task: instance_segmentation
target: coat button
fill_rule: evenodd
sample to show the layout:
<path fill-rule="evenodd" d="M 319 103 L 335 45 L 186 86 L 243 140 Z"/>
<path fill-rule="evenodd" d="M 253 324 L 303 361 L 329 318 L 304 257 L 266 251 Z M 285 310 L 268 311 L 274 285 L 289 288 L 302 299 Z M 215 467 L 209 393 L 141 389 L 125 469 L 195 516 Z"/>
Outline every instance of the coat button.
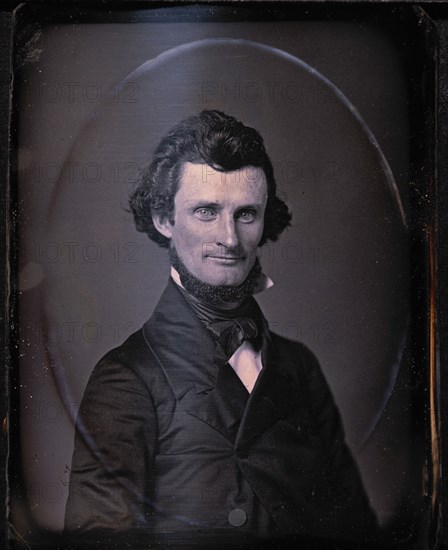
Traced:
<path fill-rule="evenodd" d="M 246 512 L 242 509 L 238 508 L 235 508 L 230 511 L 228 515 L 228 520 L 231 525 L 235 527 L 239 527 L 243 525 L 246 522 L 247 516 Z"/>

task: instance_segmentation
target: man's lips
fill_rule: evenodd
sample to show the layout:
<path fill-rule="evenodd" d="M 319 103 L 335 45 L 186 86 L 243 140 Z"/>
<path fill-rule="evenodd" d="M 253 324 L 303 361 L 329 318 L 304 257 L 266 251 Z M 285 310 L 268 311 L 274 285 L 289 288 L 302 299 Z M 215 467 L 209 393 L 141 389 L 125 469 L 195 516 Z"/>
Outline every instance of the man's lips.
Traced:
<path fill-rule="evenodd" d="M 205 256 L 205 260 L 206 259 L 210 258 L 211 259 L 222 261 L 234 262 L 244 260 L 244 257 L 242 256 L 214 255 L 209 255 Z"/>

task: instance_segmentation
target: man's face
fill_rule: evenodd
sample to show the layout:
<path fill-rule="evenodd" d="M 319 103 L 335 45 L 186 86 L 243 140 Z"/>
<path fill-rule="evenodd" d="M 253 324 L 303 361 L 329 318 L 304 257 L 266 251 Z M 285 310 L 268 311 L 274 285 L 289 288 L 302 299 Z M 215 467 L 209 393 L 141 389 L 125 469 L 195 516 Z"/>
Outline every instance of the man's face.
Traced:
<path fill-rule="evenodd" d="M 167 220 L 154 219 L 156 226 L 162 234 L 171 239 L 178 255 L 189 271 L 203 282 L 213 285 L 223 285 L 236 286 L 242 284 L 255 262 L 258 244 L 263 233 L 264 215 L 267 199 L 267 185 L 264 173 L 261 168 L 247 167 L 231 172 L 219 172 L 207 165 L 185 163 L 181 175 L 179 188 L 175 196 L 174 225 Z"/>

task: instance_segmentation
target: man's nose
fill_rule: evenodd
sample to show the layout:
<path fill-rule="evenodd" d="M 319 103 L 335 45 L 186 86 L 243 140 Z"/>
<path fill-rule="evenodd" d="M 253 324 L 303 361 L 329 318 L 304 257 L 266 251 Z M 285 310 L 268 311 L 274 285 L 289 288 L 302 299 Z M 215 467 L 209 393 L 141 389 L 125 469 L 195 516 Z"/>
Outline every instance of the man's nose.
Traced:
<path fill-rule="evenodd" d="M 236 221 L 232 215 L 228 215 L 221 216 L 217 238 L 218 244 L 227 248 L 236 248 L 239 244 L 239 239 L 237 230 Z"/>

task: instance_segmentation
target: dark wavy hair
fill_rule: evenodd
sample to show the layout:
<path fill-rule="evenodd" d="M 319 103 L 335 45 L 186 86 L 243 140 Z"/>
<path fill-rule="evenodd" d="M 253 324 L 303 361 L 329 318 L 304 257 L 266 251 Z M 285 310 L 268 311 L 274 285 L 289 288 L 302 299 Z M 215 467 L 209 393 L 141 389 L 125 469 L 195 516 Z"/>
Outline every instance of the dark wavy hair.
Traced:
<path fill-rule="evenodd" d="M 261 168 L 266 176 L 268 195 L 264 218 L 264 229 L 259 247 L 268 240 L 275 241 L 286 227 L 290 225 L 291 215 L 286 204 L 276 194 L 276 186 L 272 164 L 265 149 L 263 139 L 257 130 L 246 126 L 231 116 L 217 110 L 205 110 L 197 115 L 192 116 L 176 124 L 162 139 L 156 148 L 150 164 L 142 174 L 138 185 L 131 195 L 129 202 L 137 230 L 146 233 L 148 237 L 163 247 L 168 247 L 170 240 L 158 232 L 153 223 L 151 213 L 158 212 L 162 218 L 168 219 L 174 225 L 174 198 L 178 189 L 182 168 L 185 163 L 206 164 L 218 171 L 225 172 L 234 171 L 249 166 Z"/>

